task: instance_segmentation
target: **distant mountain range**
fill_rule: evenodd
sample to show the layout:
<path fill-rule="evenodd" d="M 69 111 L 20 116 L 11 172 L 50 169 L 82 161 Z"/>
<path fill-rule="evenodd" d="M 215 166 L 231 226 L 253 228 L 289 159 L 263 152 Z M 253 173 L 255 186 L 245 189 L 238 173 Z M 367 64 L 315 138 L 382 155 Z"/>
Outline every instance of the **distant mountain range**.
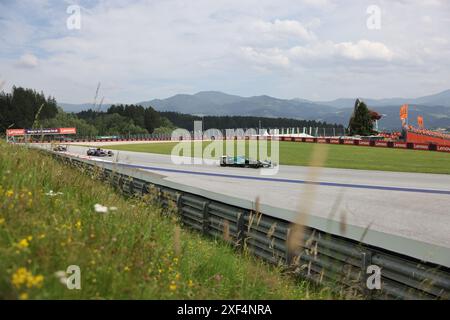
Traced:
<path fill-rule="evenodd" d="M 347 125 L 356 98 L 343 98 L 330 101 L 324 101 L 316 102 L 298 98 L 292 99 L 280 99 L 264 95 L 260 96 L 246 97 L 237 96 L 215 91 L 204 91 L 192 95 L 186 94 L 178 94 L 166 99 L 156 99 L 136 103 L 146 107 L 151 106 L 159 111 L 171 111 L 199 115 L 232 115 L 291 118 L 317 120 Z M 450 89 L 437 94 L 416 98 L 363 99 L 370 108 L 384 115 L 380 123 L 381 128 L 390 129 L 399 128 L 400 124 L 398 113 L 401 105 L 405 103 L 410 104 L 410 118 L 414 124 L 418 114 L 423 116 L 427 127 L 450 127 Z M 93 104 L 82 104 L 80 105 L 59 103 L 66 112 L 77 112 L 91 108 Z M 105 110 L 111 105 L 103 105 L 100 110 Z"/>

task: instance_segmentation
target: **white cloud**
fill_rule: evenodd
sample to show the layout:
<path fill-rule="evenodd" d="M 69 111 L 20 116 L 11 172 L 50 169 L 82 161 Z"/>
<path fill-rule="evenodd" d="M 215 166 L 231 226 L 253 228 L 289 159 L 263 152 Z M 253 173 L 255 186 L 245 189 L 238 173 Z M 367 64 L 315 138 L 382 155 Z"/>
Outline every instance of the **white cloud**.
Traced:
<path fill-rule="evenodd" d="M 288 67 L 290 63 L 289 59 L 280 49 L 274 48 L 266 50 L 259 51 L 253 48 L 249 47 L 242 47 L 241 50 L 243 57 L 248 61 L 254 63 L 260 67 L 284 67 L 282 68 Z"/>
<path fill-rule="evenodd" d="M 364 60 L 391 61 L 395 55 L 385 44 L 378 42 L 373 42 L 366 40 L 361 40 L 356 43 L 349 42 L 345 42 L 339 43 L 334 45 L 335 53 L 340 56 L 346 58 L 359 61 Z"/>
<path fill-rule="evenodd" d="M 39 62 L 38 58 L 35 55 L 31 54 L 28 53 L 21 56 L 19 60 L 17 61 L 16 66 L 22 68 L 35 68 L 38 66 Z"/>
<path fill-rule="evenodd" d="M 389 96 L 403 90 L 407 96 L 438 91 L 447 86 L 450 69 L 450 54 L 449 1 L 427 0 L 378 0 L 382 13 L 382 28 L 378 31 L 369 31 L 366 26 L 366 8 L 374 1 L 314 0 L 222 0 L 172 1 L 123 0 L 80 2 L 90 4 L 82 10 L 82 30 L 67 30 L 66 25 L 68 2 L 50 0 L 20 1 L 0 2 L 0 11 L 6 19 L 0 19 L 0 28 L 6 31 L 0 34 L 0 68 L 3 78 L 8 80 L 6 87 L 17 85 L 29 86 L 56 96 L 59 101 L 70 102 L 92 101 L 97 83 L 101 81 L 105 102 L 133 102 L 185 92 L 191 93 L 202 90 L 221 90 L 244 95 L 261 94 L 308 97 L 309 92 L 315 92 L 324 97 L 334 98 L 352 90 L 354 95 Z M 377 86 L 369 86 L 364 83 L 349 83 L 362 74 L 368 75 Z M 423 86 L 420 75 L 430 73 L 439 85 Z M 431 17 L 433 24 L 422 23 L 422 17 Z M 263 75 L 254 70 L 265 70 Z"/>
<path fill-rule="evenodd" d="M 312 67 L 318 67 L 318 65 L 328 68 L 339 60 L 340 65 L 345 62 L 349 64 L 356 62 L 361 63 L 366 61 L 369 62 L 390 63 L 396 55 L 385 44 L 378 42 L 373 42 L 366 40 L 361 40 L 355 43 L 350 42 L 334 43 L 332 41 L 316 42 L 310 45 L 304 46 L 297 46 L 284 50 L 277 48 L 263 48 L 259 49 L 251 47 L 247 47 L 241 48 L 243 58 L 259 66 L 276 67 L 287 67 L 291 66 Z"/>

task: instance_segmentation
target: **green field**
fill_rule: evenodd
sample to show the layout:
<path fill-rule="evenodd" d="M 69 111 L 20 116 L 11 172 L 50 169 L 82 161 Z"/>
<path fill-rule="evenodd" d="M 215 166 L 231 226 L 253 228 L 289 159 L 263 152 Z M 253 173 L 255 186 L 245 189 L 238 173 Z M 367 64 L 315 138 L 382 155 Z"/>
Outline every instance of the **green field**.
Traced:
<path fill-rule="evenodd" d="M 325 165 L 326 167 L 356 169 L 410 172 L 435 173 L 450 174 L 450 153 L 423 151 L 354 146 L 338 145 L 328 145 L 328 153 Z M 289 165 L 298 165 L 305 166 L 309 165 L 311 153 L 317 144 L 288 142 L 280 142 L 280 164 Z M 109 149 L 166 154 L 170 154 L 173 148 L 178 143 L 170 142 L 168 143 L 157 143 L 129 144 L 108 146 Z M 203 142 L 203 147 L 207 146 L 210 142 Z M 248 141 L 245 146 L 248 150 Z"/>
<path fill-rule="evenodd" d="M 181 228 L 174 211 L 162 208 L 149 197 L 142 199 L 126 199 L 111 188 L 76 169 L 67 167 L 39 151 L 0 143 L 0 295 L 0 299 L 300 299 L 331 298 L 330 289 L 313 286 L 307 282 L 283 274 L 281 269 L 268 265 L 244 252 L 240 253 L 222 241 L 203 237 L 199 234 Z M 69 265 L 78 265 L 81 270 L 81 290 L 69 290 L 63 282 L 64 272 Z M 100 213 L 93 209 L 96 203 L 110 208 L 109 213 Z"/>

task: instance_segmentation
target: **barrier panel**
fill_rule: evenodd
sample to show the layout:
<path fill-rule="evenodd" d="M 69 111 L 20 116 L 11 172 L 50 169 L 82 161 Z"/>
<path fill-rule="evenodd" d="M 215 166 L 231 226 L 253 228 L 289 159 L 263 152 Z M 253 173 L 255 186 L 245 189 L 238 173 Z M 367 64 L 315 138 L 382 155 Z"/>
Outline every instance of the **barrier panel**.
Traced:
<path fill-rule="evenodd" d="M 413 149 L 418 150 L 428 150 L 430 149 L 430 145 L 429 144 L 413 143 Z"/>
<path fill-rule="evenodd" d="M 363 146 L 369 146 L 371 145 L 371 141 L 365 140 L 360 140 L 358 143 L 358 145 Z"/>
<path fill-rule="evenodd" d="M 444 152 L 450 152 L 450 146 L 436 146 L 437 150 L 435 151 Z"/>
<path fill-rule="evenodd" d="M 407 143 L 405 142 L 394 142 L 393 147 L 396 148 L 407 149 Z"/>
<path fill-rule="evenodd" d="M 350 139 L 344 139 L 344 144 L 347 145 L 355 145 L 356 140 Z"/>
<path fill-rule="evenodd" d="M 375 146 L 378 147 L 388 147 L 388 142 L 386 141 L 375 141 Z"/>

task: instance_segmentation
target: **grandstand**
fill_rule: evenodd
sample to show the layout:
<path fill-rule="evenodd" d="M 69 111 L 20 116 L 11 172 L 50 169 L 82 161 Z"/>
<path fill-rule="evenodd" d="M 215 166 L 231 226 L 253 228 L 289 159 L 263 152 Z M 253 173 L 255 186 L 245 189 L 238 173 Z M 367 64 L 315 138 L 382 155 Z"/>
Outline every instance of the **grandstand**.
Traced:
<path fill-rule="evenodd" d="M 444 146 L 450 146 L 450 134 L 447 134 L 429 130 L 425 129 L 420 129 L 409 126 L 406 131 L 406 142 L 416 143 L 433 144 Z"/>

